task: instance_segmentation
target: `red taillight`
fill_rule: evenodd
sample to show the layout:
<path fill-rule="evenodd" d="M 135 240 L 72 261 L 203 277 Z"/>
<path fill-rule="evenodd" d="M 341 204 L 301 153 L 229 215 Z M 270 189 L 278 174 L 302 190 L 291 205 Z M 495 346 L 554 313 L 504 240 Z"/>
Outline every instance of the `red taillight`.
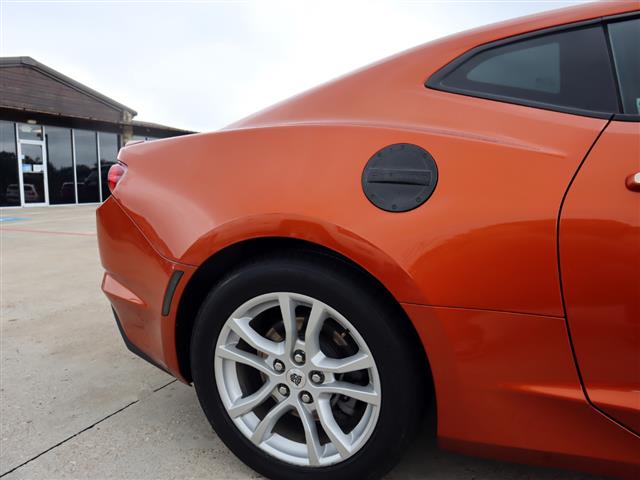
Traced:
<path fill-rule="evenodd" d="M 110 191 L 113 192 L 119 182 L 125 174 L 127 169 L 126 165 L 120 163 L 116 163 L 109 168 L 108 175 L 108 186 Z"/>

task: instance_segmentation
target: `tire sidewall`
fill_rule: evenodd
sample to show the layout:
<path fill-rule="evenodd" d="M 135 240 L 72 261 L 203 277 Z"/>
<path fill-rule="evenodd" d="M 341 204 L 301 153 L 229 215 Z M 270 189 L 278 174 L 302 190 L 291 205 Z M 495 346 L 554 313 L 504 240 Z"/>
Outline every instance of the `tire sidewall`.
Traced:
<path fill-rule="evenodd" d="M 389 315 L 390 309 L 357 281 L 333 269 L 305 261 L 279 260 L 252 264 L 238 270 L 223 280 L 212 290 L 199 311 L 192 337 L 191 358 L 194 383 L 202 408 L 213 427 L 225 444 L 242 460 L 257 471 L 271 478 L 299 478 L 302 474 L 311 479 L 325 478 L 330 474 L 334 479 L 351 478 L 376 478 L 397 461 L 414 422 L 420 422 L 417 400 L 416 375 L 411 355 L 405 354 L 407 347 Z M 213 368 L 216 343 L 221 330 L 228 318 L 240 305 L 257 296 L 273 292 L 287 292 L 305 295 L 321 301 L 332 307 L 347 319 L 364 339 L 375 360 L 381 383 L 381 404 L 377 423 L 371 436 L 360 450 L 343 462 L 325 467 L 302 467 L 283 462 L 269 455 L 256 446 L 239 431 L 227 413 L 217 389 Z"/>

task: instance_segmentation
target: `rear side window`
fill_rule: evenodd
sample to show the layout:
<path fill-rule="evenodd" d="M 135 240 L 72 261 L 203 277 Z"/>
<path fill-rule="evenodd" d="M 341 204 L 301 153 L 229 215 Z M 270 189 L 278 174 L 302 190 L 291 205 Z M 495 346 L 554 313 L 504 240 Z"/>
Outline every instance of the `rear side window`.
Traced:
<path fill-rule="evenodd" d="M 604 32 L 600 25 L 548 34 L 487 48 L 481 47 L 477 51 L 455 62 L 438 73 L 428 82 L 429 86 L 444 90 L 510 102 L 562 110 L 574 109 L 606 113 L 618 112 L 617 95 Z"/>
<path fill-rule="evenodd" d="M 640 18 L 633 19 L 609 24 L 608 27 L 614 60 L 616 67 L 622 100 L 624 113 L 631 114 L 640 114 Z"/>

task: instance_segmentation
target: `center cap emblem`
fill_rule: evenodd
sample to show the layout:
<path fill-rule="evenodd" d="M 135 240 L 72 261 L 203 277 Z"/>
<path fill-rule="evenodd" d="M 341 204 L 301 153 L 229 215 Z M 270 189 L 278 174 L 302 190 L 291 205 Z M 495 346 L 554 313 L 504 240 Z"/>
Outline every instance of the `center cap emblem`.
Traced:
<path fill-rule="evenodd" d="M 288 371 L 287 376 L 289 383 L 295 388 L 302 388 L 305 383 L 305 376 L 303 372 L 298 369 L 294 368 Z"/>

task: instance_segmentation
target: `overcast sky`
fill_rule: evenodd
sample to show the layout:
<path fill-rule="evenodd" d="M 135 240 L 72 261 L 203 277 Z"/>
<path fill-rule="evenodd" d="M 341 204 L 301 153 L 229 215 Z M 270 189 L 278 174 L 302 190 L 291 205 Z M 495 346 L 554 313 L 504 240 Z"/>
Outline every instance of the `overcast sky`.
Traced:
<path fill-rule="evenodd" d="M 580 3 L 576 1 L 407 1 L 345 0 L 287 1 L 265 0 L 243 1 L 34 1 L 0 0 L 0 56 L 29 56 L 138 111 L 137 119 L 200 131 L 214 130 L 278 101 L 349 71 L 391 54 L 445 35 L 488 23 Z"/>

